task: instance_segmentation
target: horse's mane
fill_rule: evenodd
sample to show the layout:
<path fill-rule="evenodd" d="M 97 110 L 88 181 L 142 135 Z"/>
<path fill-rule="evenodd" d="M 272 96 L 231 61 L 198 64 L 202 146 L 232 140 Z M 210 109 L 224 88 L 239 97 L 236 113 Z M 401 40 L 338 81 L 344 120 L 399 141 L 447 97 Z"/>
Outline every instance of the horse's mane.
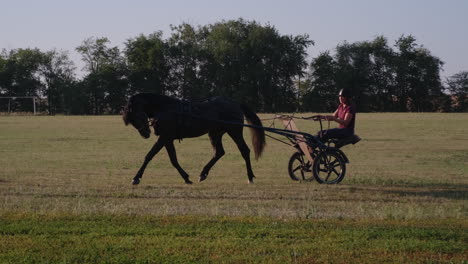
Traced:
<path fill-rule="evenodd" d="M 134 110 L 135 106 L 141 106 L 143 107 L 147 105 L 154 106 L 158 106 L 178 103 L 181 101 L 178 99 L 167 96 L 154 93 L 142 93 L 131 96 L 128 100 L 122 111 L 122 117 L 125 124 L 127 126 L 130 122 L 129 118 L 129 114 Z"/>

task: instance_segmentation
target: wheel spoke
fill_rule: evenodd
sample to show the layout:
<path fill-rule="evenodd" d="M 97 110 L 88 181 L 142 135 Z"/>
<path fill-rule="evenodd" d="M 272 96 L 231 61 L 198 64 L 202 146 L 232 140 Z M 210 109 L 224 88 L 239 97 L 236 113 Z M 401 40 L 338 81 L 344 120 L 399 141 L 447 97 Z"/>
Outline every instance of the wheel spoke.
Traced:
<path fill-rule="evenodd" d="M 314 164 L 314 176 L 318 182 L 323 183 L 331 184 L 338 183 L 344 176 L 345 170 L 346 168 L 343 160 L 338 152 L 332 150 L 319 153 L 316 160 L 319 163 Z"/>
<path fill-rule="evenodd" d="M 332 170 L 337 176 L 337 178 L 340 174 L 334 167 Z"/>
<path fill-rule="evenodd" d="M 321 171 L 326 172 L 328 171 L 328 161 L 326 156 L 325 155 L 321 161 Z"/>
<path fill-rule="evenodd" d="M 297 166 L 297 167 L 293 169 L 293 172 L 295 172 L 300 169 L 301 169 L 301 165 Z"/>
<path fill-rule="evenodd" d="M 334 165 L 338 163 L 338 166 L 340 164 L 340 160 L 336 158 L 335 159 L 333 162 L 331 162 L 330 166 L 335 167 L 337 167 Z"/>
<path fill-rule="evenodd" d="M 323 167 L 323 163 L 326 157 L 322 157 L 316 161 L 320 163 L 312 163 L 304 156 L 306 155 L 296 152 L 291 157 L 289 161 L 288 168 L 289 175 L 292 180 L 299 181 L 307 181 L 312 180 L 315 174 L 323 174 L 323 172 L 314 172 L 314 170 L 318 171 L 323 170 L 327 171 L 327 167 Z"/>
<path fill-rule="evenodd" d="M 335 174 L 335 180 L 338 179 L 339 175 L 340 177 L 340 173 L 334 169 L 332 169 L 332 171 L 331 169 L 329 173 L 328 171 L 328 175 L 326 180 L 328 181 L 328 180 L 332 174 Z"/>
<path fill-rule="evenodd" d="M 341 164 L 339 163 L 331 167 L 331 169 L 340 168 L 341 168 Z"/>
<path fill-rule="evenodd" d="M 326 178 L 325 179 L 326 183 L 327 182 L 330 176 L 332 171 L 329 171 Z"/>
<path fill-rule="evenodd" d="M 303 156 L 299 156 L 298 159 L 302 165 L 304 162 Z"/>
<path fill-rule="evenodd" d="M 327 168 L 326 164 L 321 163 L 319 166 L 319 171 L 326 172 L 327 172 Z"/>
<path fill-rule="evenodd" d="M 325 167 L 327 167 L 327 159 L 325 156 L 324 158 L 320 160 L 320 164 L 324 166 Z"/>

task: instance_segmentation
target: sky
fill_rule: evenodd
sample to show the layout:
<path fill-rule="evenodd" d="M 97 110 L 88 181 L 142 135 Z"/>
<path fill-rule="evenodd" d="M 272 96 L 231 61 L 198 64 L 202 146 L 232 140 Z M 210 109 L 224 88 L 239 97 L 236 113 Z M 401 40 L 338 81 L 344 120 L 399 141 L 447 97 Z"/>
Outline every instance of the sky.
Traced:
<path fill-rule="evenodd" d="M 0 0 L 0 49 L 37 48 L 43 51 L 55 49 L 69 52 L 70 57 L 78 67 L 78 76 L 84 65 L 79 54 L 74 50 L 86 39 L 92 37 L 106 37 L 111 41 L 110 46 L 118 46 L 123 49 L 125 41 L 141 34 L 147 35 L 162 30 L 164 39 L 171 35 L 170 25 L 178 25 L 188 23 L 195 26 L 212 24 L 224 20 L 236 20 L 240 18 L 249 21 L 255 21 L 261 24 L 274 26 L 281 35 L 300 35 L 307 34 L 316 44 L 308 49 L 309 61 L 321 52 L 328 51 L 333 52 L 337 45 L 346 41 L 350 43 L 371 40 L 381 35 L 387 38 L 390 46 L 402 35 L 413 35 L 416 39 L 416 43 L 426 48 L 445 63 L 441 75 L 443 79 L 461 71 L 468 71 L 468 0 L 292 0 L 164 0 L 39 0 Z"/>

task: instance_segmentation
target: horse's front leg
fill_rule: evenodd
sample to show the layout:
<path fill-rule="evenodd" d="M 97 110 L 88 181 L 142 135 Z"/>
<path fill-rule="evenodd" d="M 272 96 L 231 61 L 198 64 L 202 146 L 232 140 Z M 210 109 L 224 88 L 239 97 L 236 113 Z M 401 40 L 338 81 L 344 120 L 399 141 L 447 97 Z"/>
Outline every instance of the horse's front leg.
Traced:
<path fill-rule="evenodd" d="M 139 184 L 147 165 L 153 158 L 162 148 L 166 143 L 168 141 L 160 137 L 157 141 L 153 146 L 146 156 L 144 161 L 142 165 L 136 175 L 133 179 L 132 184 L 135 185 Z"/>
<path fill-rule="evenodd" d="M 178 171 L 184 180 L 186 184 L 192 184 L 192 183 L 189 179 L 189 175 L 183 170 L 178 162 L 176 154 L 176 151 L 173 142 L 173 140 L 170 141 L 166 143 L 166 149 L 168 153 L 170 160 L 172 164 Z"/>

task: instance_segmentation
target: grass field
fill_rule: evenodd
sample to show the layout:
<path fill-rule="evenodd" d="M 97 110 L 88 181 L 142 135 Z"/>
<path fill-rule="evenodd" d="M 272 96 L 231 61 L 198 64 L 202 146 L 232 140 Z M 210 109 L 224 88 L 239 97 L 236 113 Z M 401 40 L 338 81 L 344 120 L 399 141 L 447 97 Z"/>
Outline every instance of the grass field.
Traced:
<path fill-rule="evenodd" d="M 345 178 L 340 185 L 321 185 L 315 182 L 292 182 L 287 175 L 287 162 L 294 149 L 270 139 L 261 160 L 252 163 L 256 178 L 255 184 L 248 186 L 244 162 L 230 138 L 224 137 L 225 155 L 216 165 L 205 182 L 186 185 L 170 163 L 164 150 L 150 163 L 139 187 L 131 186 L 130 182 L 155 139 L 143 140 L 133 128 L 124 126 L 120 116 L 81 117 L 0 116 L 0 263 L 188 263 L 247 263 L 376 263 L 468 263 L 468 114 L 393 114 L 358 114 L 357 132 L 363 139 L 359 144 L 342 148 L 350 160 Z M 207 136 L 176 143 L 179 161 L 194 181 L 213 153 Z M 318 130 L 316 122 L 297 121 L 301 131 L 313 133 Z M 265 121 L 265 126 L 271 126 L 271 121 Z M 249 131 L 244 130 L 249 143 Z M 273 115 L 263 114 L 262 119 Z"/>

